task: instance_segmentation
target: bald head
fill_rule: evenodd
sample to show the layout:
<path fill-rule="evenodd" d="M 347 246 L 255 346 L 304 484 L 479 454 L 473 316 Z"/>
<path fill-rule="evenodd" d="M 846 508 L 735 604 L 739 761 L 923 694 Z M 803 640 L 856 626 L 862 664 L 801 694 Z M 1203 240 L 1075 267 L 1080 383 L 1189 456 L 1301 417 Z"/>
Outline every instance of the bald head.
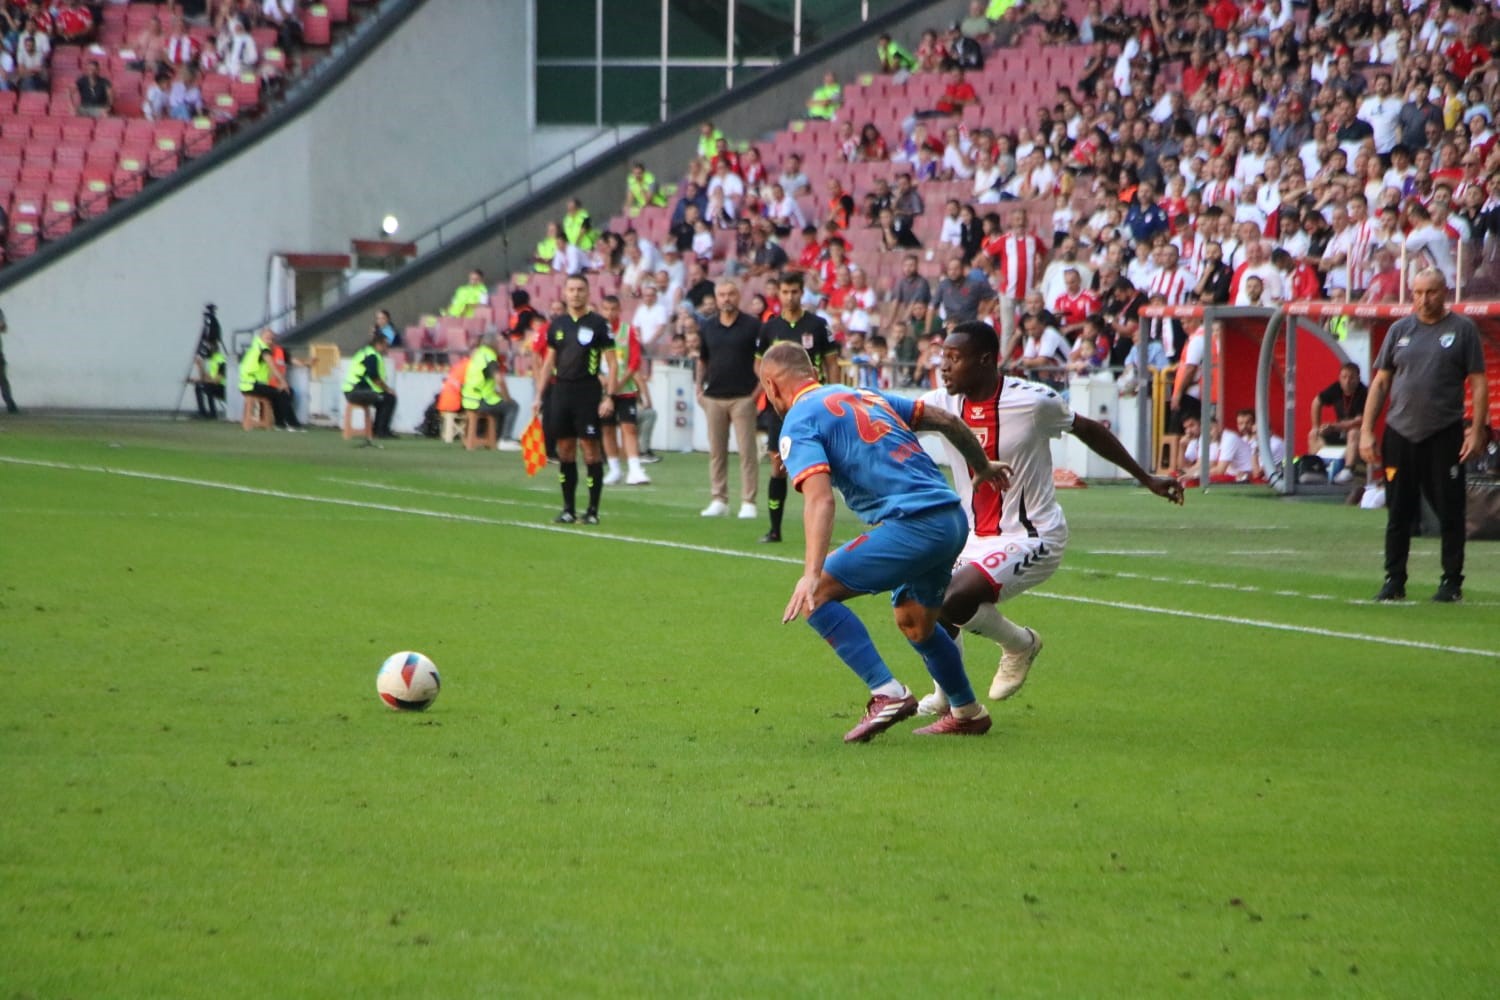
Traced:
<path fill-rule="evenodd" d="M 778 376 L 783 375 L 798 377 L 817 378 L 817 373 L 808 353 L 799 343 L 788 341 L 781 341 L 772 345 L 763 356 L 761 364 L 763 374 L 768 369 L 774 370 Z"/>

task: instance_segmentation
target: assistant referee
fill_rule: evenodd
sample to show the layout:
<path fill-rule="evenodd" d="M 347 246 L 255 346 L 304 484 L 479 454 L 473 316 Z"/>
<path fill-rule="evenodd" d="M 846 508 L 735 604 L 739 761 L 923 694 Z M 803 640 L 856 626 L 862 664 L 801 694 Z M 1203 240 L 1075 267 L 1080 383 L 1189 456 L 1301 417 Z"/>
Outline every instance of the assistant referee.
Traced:
<path fill-rule="evenodd" d="M 589 282 L 579 274 L 568 278 L 564 288 L 565 312 L 552 316 L 547 333 L 547 349 L 536 374 L 534 417 L 542 412 L 542 394 L 550 378 L 556 376 L 550 397 L 550 421 L 557 443 L 563 508 L 554 521 L 561 524 L 599 524 L 598 508 L 603 484 L 601 436 L 602 417 L 613 412 L 612 394 L 617 390 L 613 345 L 608 323 L 600 314 L 589 309 Z M 577 477 L 576 450 L 581 438 L 587 474 L 588 507 L 580 520 L 575 511 Z"/>
<path fill-rule="evenodd" d="M 777 342 L 792 342 L 800 344 L 820 371 L 825 385 L 839 382 L 839 350 L 824 318 L 803 310 L 804 276 L 801 271 L 786 271 L 780 276 L 778 294 L 782 312 L 765 322 L 757 352 L 758 359 Z M 767 493 L 770 529 L 759 541 L 767 543 L 782 542 L 781 528 L 788 489 L 787 473 L 780 454 L 780 441 L 783 419 L 769 403 L 760 414 L 760 427 L 766 431 L 771 470 Z"/>
<path fill-rule="evenodd" d="M 1361 455 L 1372 468 L 1377 460 L 1373 430 L 1388 395 L 1390 404 L 1381 450 L 1386 473 L 1388 518 L 1385 541 L 1385 580 L 1376 601 L 1404 600 L 1411 533 L 1424 495 L 1438 516 L 1441 529 L 1442 578 L 1432 600 L 1445 603 L 1461 601 L 1464 563 L 1466 487 L 1463 463 L 1484 450 L 1487 435 L 1488 387 L 1480 333 L 1474 321 L 1450 312 L 1446 303 L 1447 282 L 1439 270 L 1430 267 L 1415 275 L 1411 287 L 1416 312 L 1392 323 L 1376 359 L 1362 420 Z M 1472 391 L 1474 419 L 1467 433 L 1463 430 L 1465 383 Z"/>

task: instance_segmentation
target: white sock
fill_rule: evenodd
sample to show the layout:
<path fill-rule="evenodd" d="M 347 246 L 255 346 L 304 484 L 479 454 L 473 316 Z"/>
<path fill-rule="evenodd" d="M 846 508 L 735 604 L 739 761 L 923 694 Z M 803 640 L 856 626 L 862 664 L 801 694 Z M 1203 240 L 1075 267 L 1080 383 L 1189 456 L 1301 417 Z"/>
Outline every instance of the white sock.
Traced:
<path fill-rule="evenodd" d="M 955 717 L 962 719 L 971 719 L 979 717 L 987 713 L 984 706 L 977 700 L 967 705 L 956 707 L 952 707 L 950 710 Z"/>
<path fill-rule="evenodd" d="M 627 459 L 629 475 L 634 476 L 642 475 L 644 474 L 640 459 L 639 457 L 630 457 Z"/>
<path fill-rule="evenodd" d="M 609 474 L 617 474 L 620 470 L 620 466 L 619 459 L 615 457 L 608 457 L 606 460 Z"/>
<path fill-rule="evenodd" d="M 870 690 L 873 695 L 879 695 L 891 698 L 905 698 L 909 693 L 906 687 L 898 680 L 892 680 Z"/>
<path fill-rule="evenodd" d="M 972 618 L 961 626 L 964 630 L 986 637 L 998 644 L 1007 651 L 1014 652 L 1029 648 L 1032 642 L 1030 633 L 1024 628 L 1006 619 L 999 611 L 995 604 L 985 603 L 980 605 Z"/>

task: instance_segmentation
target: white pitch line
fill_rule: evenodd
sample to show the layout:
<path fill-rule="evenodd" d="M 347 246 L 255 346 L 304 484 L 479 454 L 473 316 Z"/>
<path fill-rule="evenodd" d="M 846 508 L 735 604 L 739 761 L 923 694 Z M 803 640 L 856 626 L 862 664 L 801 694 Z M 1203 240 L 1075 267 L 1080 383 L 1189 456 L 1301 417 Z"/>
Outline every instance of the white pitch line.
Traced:
<path fill-rule="evenodd" d="M 523 507 L 535 509 L 551 509 L 551 505 L 547 504 L 502 498 L 477 496 L 473 495 L 398 486 L 370 481 L 332 477 L 321 477 L 321 481 L 342 485 L 350 485 L 370 489 L 461 501 L 495 505 Z"/>
<path fill-rule="evenodd" d="M 1485 650 L 1388 637 L 1286 624 L 1226 615 L 1201 613 L 1169 608 L 1161 608 L 1118 601 L 1032 591 L 1036 596 L 1047 599 L 1125 609 L 1192 619 L 1242 625 L 1257 628 L 1376 643 L 1401 647 L 1479 656 L 1500 661 L 1500 654 L 1495 650 Z"/>
<path fill-rule="evenodd" d="M 0 462 L 66 471 L 87 472 L 221 490 L 235 493 L 388 512 L 450 521 L 508 527 L 561 534 L 580 539 L 598 539 L 800 566 L 801 559 L 702 545 L 592 531 L 576 527 L 516 521 L 339 498 L 245 486 L 237 484 L 103 466 L 92 466 L 0 456 Z M 1500 659 L 1495 650 L 1471 648 L 1252 619 L 1047 592 L 1031 591 L 1034 596 L 1044 599 L 1094 605 L 1271 630 L 1384 645 L 1477 656 L 1493 660 Z M 1162 578 L 1175 584 L 1184 581 Z"/>

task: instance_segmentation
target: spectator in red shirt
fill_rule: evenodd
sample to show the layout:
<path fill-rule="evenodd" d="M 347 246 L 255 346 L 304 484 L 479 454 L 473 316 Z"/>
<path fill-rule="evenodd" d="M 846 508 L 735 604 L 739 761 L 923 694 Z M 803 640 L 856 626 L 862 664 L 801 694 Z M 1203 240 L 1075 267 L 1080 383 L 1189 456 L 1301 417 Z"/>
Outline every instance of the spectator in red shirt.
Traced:
<path fill-rule="evenodd" d="M 890 159 L 887 145 L 875 123 L 867 123 L 862 127 L 859 144 L 859 159 L 864 162 L 882 162 Z"/>
<path fill-rule="evenodd" d="M 1183 94 L 1190 97 L 1196 94 L 1207 82 L 1214 67 L 1208 60 L 1207 55 L 1202 49 L 1194 48 L 1190 54 L 1188 64 L 1183 70 L 1181 82 L 1181 89 Z"/>
<path fill-rule="evenodd" d="M 962 68 L 954 67 L 950 72 L 944 92 L 937 102 L 936 109 L 940 114 L 951 115 L 960 114 L 965 106 L 978 103 L 978 96 L 973 86 L 965 78 Z"/>
<path fill-rule="evenodd" d="M 76 43 L 87 39 L 94 29 L 94 17 L 90 10 L 82 6 L 75 0 L 63 0 L 62 4 L 55 9 L 54 34 L 59 41 Z"/>
<path fill-rule="evenodd" d="M 1448 60 L 1451 72 L 1460 81 L 1466 80 L 1474 70 L 1488 63 L 1492 55 L 1479 39 L 1477 29 L 1472 26 L 1465 33 L 1464 38 L 1449 45 L 1444 54 Z"/>
<path fill-rule="evenodd" d="M 797 261 L 797 267 L 804 271 L 816 268 L 824 253 L 824 246 L 818 237 L 818 231 L 816 226 L 809 224 L 803 228 L 802 233 L 804 242 Z"/>
<path fill-rule="evenodd" d="M 1388 247 L 1379 247 L 1374 253 L 1375 270 L 1370 280 L 1362 301 L 1366 303 L 1386 303 L 1398 301 L 1400 289 L 1400 273 L 1396 265 L 1395 253 Z"/>
<path fill-rule="evenodd" d="M 1100 311 L 1101 302 L 1096 294 L 1083 286 L 1080 272 L 1075 267 L 1064 270 L 1065 290 L 1059 294 L 1051 305 L 1051 311 L 1057 315 L 1063 325 L 1061 331 L 1065 336 L 1074 337 L 1080 332 L 1086 319 Z"/>
<path fill-rule="evenodd" d="M 1225 34 L 1238 20 L 1240 13 L 1239 7 L 1231 0 L 1214 0 L 1204 10 L 1210 19 L 1221 43 Z"/>

